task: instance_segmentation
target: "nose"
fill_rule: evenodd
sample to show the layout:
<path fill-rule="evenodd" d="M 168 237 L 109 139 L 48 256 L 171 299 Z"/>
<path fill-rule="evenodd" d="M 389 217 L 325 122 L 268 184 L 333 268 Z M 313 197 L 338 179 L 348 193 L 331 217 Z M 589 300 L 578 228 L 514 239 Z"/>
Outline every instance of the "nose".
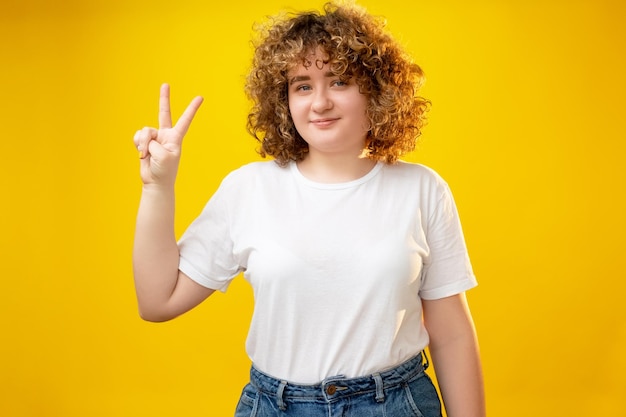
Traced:
<path fill-rule="evenodd" d="M 311 105 L 313 111 L 319 113 L 323 112 L 333 107 L 332 101 L 327 91 L 324 89 L 317 88 L 314 94 Z"/>

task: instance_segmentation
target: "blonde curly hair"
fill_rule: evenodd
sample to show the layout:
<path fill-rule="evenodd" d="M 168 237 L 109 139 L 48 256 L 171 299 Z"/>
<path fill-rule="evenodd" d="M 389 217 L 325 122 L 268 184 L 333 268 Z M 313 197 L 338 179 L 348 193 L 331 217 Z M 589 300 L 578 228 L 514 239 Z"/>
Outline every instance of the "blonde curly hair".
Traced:
<path fill-rule="evenodd" d="M 334 74 L 344 78 L 352 78 L 368 98 L 366 114 L 371 127 L 365 145 L 364 154 L 371 159 L 392 164 L 401 156 L 413 150 L 424 126 L 430 102 L 416 94 L 424 81 L 424 74 L 420 67 L 414 63 L 399 44 L 385 29 L 385 21 L 369 14 L 362 8 L 355 5 L 339 5 L 335 3 L 326 3 L 322 12 L 304 12 L 293 15 L 285 14 L 271 18 L 264 24 L 258 27 L 258 39 L 253 40 L 254 52 L 252 67 L 246 81 L 246 93 L 254 104 L 248 115 L 247 126 L 248 132 L 262 144 L 258 151 L 262 157 L 273 156 L 279 165 L 302 160 L 308 152 L 308 145 L 297 131 L 291 117 L 288 104 L 288 72 L 297 65 L 307 63 L 307 55 L 319 48 L 327 55 L 330 69 Z"/>

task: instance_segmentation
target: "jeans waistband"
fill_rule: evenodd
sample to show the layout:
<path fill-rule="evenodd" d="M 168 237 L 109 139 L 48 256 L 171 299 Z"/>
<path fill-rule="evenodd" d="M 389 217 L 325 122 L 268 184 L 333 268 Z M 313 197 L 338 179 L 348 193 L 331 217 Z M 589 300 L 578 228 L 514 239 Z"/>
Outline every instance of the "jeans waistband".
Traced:
<path fill-rule="evenodd" d="M 329 377 L 317 384 L 296 384 L 275 378 L 260 371 L 253 366 L 250 372 L 252 385 L 265 394 L 276 395 L 279 405 L 282 405 L 283 399 L 320 399 L 329 401 L 357 394 L 364 394 L 370 392 L 376 393 L 376 401 L 384 401 L 384 389 L 408 381 L 429 367 L 428 359 L 425 353 L 421 351 L 418 355 L 393 368 L 369 375 L 355 378 L 346 378 L 341 375 Z"/>

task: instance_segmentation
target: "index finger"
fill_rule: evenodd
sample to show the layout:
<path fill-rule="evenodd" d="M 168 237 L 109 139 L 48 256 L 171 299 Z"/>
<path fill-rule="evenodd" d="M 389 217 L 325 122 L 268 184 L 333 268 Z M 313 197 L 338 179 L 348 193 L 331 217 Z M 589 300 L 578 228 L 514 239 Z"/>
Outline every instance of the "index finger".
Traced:
<path fill-rule="evenodd" d="M 192 100 L 176 123 L 175 128 L 177 130 L 183 135 L 186 133 L 196 113 L 203 101 L 203 97 L 199 96 Z"/>
<path fill-rule="evenodd" d="M 160 90 L 159 109 L 159 128 L 172 128 L 172 123 L 170 107 L 170 89 L 169 85 L 165 83 L 161 86 Z"/>

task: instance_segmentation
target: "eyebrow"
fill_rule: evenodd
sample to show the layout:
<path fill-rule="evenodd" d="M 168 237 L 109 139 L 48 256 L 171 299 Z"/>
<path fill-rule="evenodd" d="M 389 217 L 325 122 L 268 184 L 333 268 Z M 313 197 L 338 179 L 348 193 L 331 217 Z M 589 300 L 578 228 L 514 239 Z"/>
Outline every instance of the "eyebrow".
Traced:
<path fill-rule="evenodd" d="M 311 80 L 311 77 L 307 75 L 302 75 L 298 76 L 295 76 L 290 79 L 289 78 L 288 84 L 291 85 L 298 82 Z M 325 77 L 335 77 L 336 75 L 330 71 L 329 71 L 324 74 Z"/>

